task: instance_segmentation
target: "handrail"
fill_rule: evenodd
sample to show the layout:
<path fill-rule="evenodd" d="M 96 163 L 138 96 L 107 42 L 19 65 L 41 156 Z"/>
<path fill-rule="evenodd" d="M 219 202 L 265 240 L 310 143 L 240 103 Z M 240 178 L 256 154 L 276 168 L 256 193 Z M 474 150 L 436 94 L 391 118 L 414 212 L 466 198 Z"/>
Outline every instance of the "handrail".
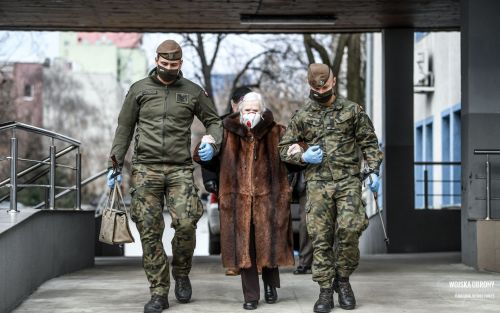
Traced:
<path fill-rule="evenodd" d="M 0 124 L 0 132 L 8 130 L 12 130 L 10 141 L 10 156 L 5 159 L 10 159 L 10 178 L 9 182 L 10 192 L 10 209 L 6 212 L 11 213 L 18 213 L 17 204 L 18 180 L 17 165 L 18 161 L 25 161 L 38 163 L 35 166 L 49 165 L 49 183 L 48 187 L 49 195 L 49 209 L 54 210 L 55 206 L 56 187 L 56 166 L 63 166 L 75 170 L 75 185 L 69 189 L 75 190 L 75 208 L 80 210 L 81 200 L 81 164 L 80 141 L 74 139 L 60 134 L 37 127 L 13 121 Z M 15 130 L 19 130 L 41 135 L 51 140 L 50 145 L 49 161 L 41 161 L 25 159 L 18 156 L 18 139 Z M 76 146 L 77 151 L 75 157 L 75 167 L 72 167 L 56 164 L 57 150 L 55 140 L 57 140 L 68 143 L 73 146 Z M 33 170 L 33 166 L 28 172 Z M 24 170 L 23 175 L 27 172 Z M 25 187 L 29 185 L 21 185 Z M 31 186 L 36 187 L 36 185 L 31 185 Z M 5 180 L 3 183 L 6 184 Z"/>
<path fill-rule="evenodd" d="M 28 180 L 25 182 L 28 184 L 30 184 L 35 181 L 49 173 L 50 169 L 48 168 L 39 171 L 39 172 Z M 10 193 L 8 193 L 0 199 L 0 203 L 10 198 Z M 23 187 L 18 184 L 17 185 L 17 192 L 19 192 L 25 188 Z"/>
<path fill-rule="evenodd" d="M 13 121 L 9 121 L 11 122 L 0 123 L 0 132 L 11 129 L 16 129 L 16 128 L 24 130 L 30 132 L 42 135 L 63 141 L 79 147 L 81 144 L 81 142 L 77 140 L 67 136 L 51 131 L 41 128 L 33 126 L 19 122 Z"/>
<path fill-rule="evenodd" d="M 451 180 L 445 179 L 439 180 L 429 179 L 428 175 L 428 171 L 431 166 L 460 166 L 462 161 L 414 161 L 414 166 L 423 166 L 423 179 L 415 179 L 415 182 L 423 183 L 423 193 L 419 193 L 415 192 L 415 196 L 419 197 L 423 197 L 424 203 L 424 209 L 429 209 L 429 197 L 455 197 L 461 194 L 447 193 L 436 194 L 429 192 L 429 183 L 435 182 L 448 183 L 454 184 L 462 181 L 458 180 Z"/>
<path fill-rule="evenodd" d="M 492 155 L 496 155 L 500 154 L 500 150 L 494 149 L 475 149 L 474 152 L 474 154 L 483 155 L 487 155 L 491 154 Z"/>
<path fill-rule="evenodd" d="M 108 168 L 97 173 L 81 182 L 81 187 L 82 187 L 92 182 L 98 178 L 108 173 Z M 74 186 L 69 189 L 67 189 L 56 195 L 55 198 L 56 200 L 75 190 L 76 190 L 76 186 Z M 46 202 L 42 202 L 32 208 L 34 209 L 38 209 L 46 205 Z"/>
<path fill-rule="evenodd" d="M 40 163 L 32 166 L 17 174 L 17 178 L 20 178 L 27 174 L 28 174 L 46 164 Z M 56 153 L 56 158 L 57 158 L 66 154 L 77 148 L 77 146 L 72 145 Z M 8 178 L 1 182 L 0 183 L 0 187 L 2 187 L 10 183 L 11 180 L 12 179 Z M 43 162 L 49 162 L 50 160 L 50 156 L 40 161 Z M 6 199 L 1 199 L 0 202 L 4 201 Z"/>
<path fill-rule="evenodd" d="M 458 165 L 456 166 L 461 165 L 461 162 L 459 161 L 444 161 L 440 162 L 426 161 L 416 161 L 415 160 L 414 165 Z"/>
<path fill-rule="evenodd" d="M 492 200 L 491 193 L 491 166 L 489 160 L 489 155 L 500 155 L 500 150 L 494 149 L 475 149 L 474 152 L 475 155 L 486 155 L 485 169 L 486 171 L 486 215 L 485 220 L 490 220 L 491 218 L 491 198 Z"/>

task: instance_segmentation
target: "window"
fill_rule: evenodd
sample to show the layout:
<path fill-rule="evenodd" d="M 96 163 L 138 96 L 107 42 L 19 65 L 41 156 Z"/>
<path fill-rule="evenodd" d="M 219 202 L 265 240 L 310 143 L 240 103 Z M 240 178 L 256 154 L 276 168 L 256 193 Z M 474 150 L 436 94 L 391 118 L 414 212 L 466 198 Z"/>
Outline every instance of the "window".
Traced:
<path fill-rule="evenodd" d="M 414 172 L 415 178 L 415 208 L 423 208 L 424 203 L 423 200 L 423 168 L 422 166 L 415 166 Z M 423 155 L 423 126 L 421 125 L 416 127 L 415 134 L 415 161 L 423 161 L 422 157 Z"/>
<path fill-rule="evenodd" d="M 460 104 L 459 104 L 451 108 L 446 109 L 442 114 L 442 136 L 441 140 L 442 158 L 442 162 L 460 162 L 461 158 L 461 115 Z M 442 206 L 454 206 L 452 207 L 460 206 L 461 200 L 461 167 L 458 165 L 442 165 Z"/>
<path fill-rule="evenodd" d="M 416 165 L 414 168 L 415 179 L 414 177 L 415 191 L 415 208 L 420 209 L 425 208 L 425 202 L 427 198 L 428 208 L 433 206 L 433 173 L 433 169 L 431 165 Z M 433 162 L 433 118 L 431 117 L 416 124 L 415 133 L 415 156 L 414 158 L 416 162 Z M 424 193 L 427 187 L 427 195 Z"/>
<path fill-rule="evenodd" d="M 24 100 L 32 100 L 33 98 L 33 85 L 29 84 L 25 84 L 24 89 Z"/>
<path fill-rule="evenodd" d="M 453 109 L 452 118 L 452 156 L 452 160 L 456 162 L 461 162 L 461 113 L 460 104 Z M 452 183 L 453 196 L 452 200 L 453 205 L 461 205 L 461 166 L 453 166 L 452 169 L 453 185 Z"/>
<path fill-rule="evenodd" d="M 442 116 L 442 123 L 441 127 L 442 133 L 441 139 L 442 161 L 445 162 L 451 161 L 450 149 L 451 147 L 450 129 L 451 127 L 450 121 L 450 117 L 449 113 Z M 451 171 L 452 167 L 448 165 L 442 165 L 442 178 L 441 182 L 442 186 L 442 205 L 451 205 L 451 199 Z"/>
<path fill-rule="evenodd" d="M 431 121 L 426 123 L 424 132 L 425 140 L 425 148 L 424 155 L 425 155 L 424 162 L 431 162 L 434 160 L 433 157 L 433 122 Z M 425 179 L 425 173 L 427 170 L 427 190 L 428 194 L 427 195 L 428 207 L 433 207 L 433 201 L 435 197 L 433 196 L 434 192 L 433 175 L 433 166 L 424 166 L 424 181 Z M 424 186 L 425 188 L 425 181 Z M 424 199 L 425 202 L 425 196 Z"/>

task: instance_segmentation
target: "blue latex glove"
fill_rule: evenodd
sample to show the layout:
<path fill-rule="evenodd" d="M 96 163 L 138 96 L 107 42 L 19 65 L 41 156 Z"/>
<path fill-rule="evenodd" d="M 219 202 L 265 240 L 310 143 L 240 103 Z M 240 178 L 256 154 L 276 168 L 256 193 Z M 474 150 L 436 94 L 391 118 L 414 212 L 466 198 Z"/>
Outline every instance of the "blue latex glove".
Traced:
<path fill-rule="evenodd" d="M 302 158 L 303 159 L 305 163 L 317 164 L 321 163 L 323 155 L 323 152 L 320 147 L 320 146 L 315 145 L 317 146 L 311 146 L 303 153 Z"/>
<path fill-rule="evenodd" d="M 122 181 L 122 175 L 120 174 L 113 178 L 111 178 L 111 176 L 113 173 L 114 172 L 113 169 L 110 169 L 107 175 L 107 184 L 109 188 L 114 188 L 115 181 L 118 181 L 120 184 Z"/>
<path fill-rule="evenodd" d="M 368 182 L 368 186 L 373 193 L 377 193 L 379 189 L 380 183 L 378 175 L 374 173 L 372 173 L 369 175 Z"/>
<path fill-rule="evenodd" d="M 212 145 L 206 142 L 202 143 L 201 144 L 199 147 L 198 153 L 202 161 L 209 161 L 213 158 L 214 152 Z"/>

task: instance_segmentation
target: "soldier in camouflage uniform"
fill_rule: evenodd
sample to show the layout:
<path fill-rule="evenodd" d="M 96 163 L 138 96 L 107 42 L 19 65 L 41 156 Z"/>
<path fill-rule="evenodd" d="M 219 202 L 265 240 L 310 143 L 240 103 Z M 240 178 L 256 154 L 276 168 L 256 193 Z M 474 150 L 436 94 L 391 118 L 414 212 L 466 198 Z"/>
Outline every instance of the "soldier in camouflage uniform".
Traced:
<path fill-rule="evenodd" d="M 308 80 L 311 88 L 310 101 L 294 115 L 279 145 L 280 155 L 283 161 L 293 164 L 305 166 L 305 177 L 307 184 L 307 196 L 306 211 L 307 229 L 313 245 L 313 278 L 320 286 L 320 296 L 314 307 L 314 312 L 329 312 L 333 307 L 333 291 L 338 292 L 340 306 L 345 309 L 354 309 L 355 299 L 349 281 L 349 276 L 357 268 L 359 259 L 359 237 L 368 224 L 364 205 L 361 198 L 360 150 L 371 171 L 371 179 L 370 189 L 378 190 L 378 172 L 383 156 L 378 147 L 378 141 L 371 121 L 360 105 L 335 95 L 333 91 L 337 79 L 326 64 L 310 64 L 308 71 Z M 337 250 L 333 250 L 334 238 L 337 238 Z"/>
<path fill-rule="evenodd" d="M 132 196 L 131 217 L 136 224 L 141 238 L 143 253 L 143 266 L 150 284 L 151 300 L 145 305 L 144 312 L 160 312 L 168 307 L 168 295 L 170 284 L 169 263 L 163 247 L 162 238 L 165 225 L 163 215 L 164 197 L 172 219 L 171 227 L 175 228 L 175 234 L 172 240 L 172 275 L 175 280 L 175 296 L 180 303 L 189 302 L 192 293 L 190 281 L 188 276 L 196 241 L 195 233 L 196 225 L 203 212 L 203 208 L 197 194 L 198 190 L 193 181 L 193 166 L 190 152 L 191 144 L 191 125 L 196 115 L 206 128 L 210 143 L 206 143 L 198 153 L 206 160 L 210 160 L 219 151 L 222 135 L 222 125 L 214 105 L 204 90 L 194 83 L 182 77 L 182 49 L 174 40 L 167 40 L 158 46 L 156 59 L 157 67 L 150 72 L 149 76 L 133 84 L 129 90 L 118 118 L 118 123 L 111 151 L 121 167 L 135 130 L 135 141 L 130 191 Z M 114 184 L 110 170 L 107 182 L 111 188 Z"/>

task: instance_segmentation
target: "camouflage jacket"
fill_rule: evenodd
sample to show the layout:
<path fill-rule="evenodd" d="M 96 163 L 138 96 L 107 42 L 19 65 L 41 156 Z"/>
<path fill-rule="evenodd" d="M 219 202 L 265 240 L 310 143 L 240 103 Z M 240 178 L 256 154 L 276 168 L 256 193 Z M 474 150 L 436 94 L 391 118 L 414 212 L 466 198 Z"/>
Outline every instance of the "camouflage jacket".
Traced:
<path fill-rule="evenodd" d="M 372 171 L 378 173 L 383 156 L 378 146 L 378 141 L 371 121 L 360 105 L 338 96 L 331 107 L 326 107 L 317 102 L 310 100 L 293 116 L 279 145 L 280 155 L 283 161 L 293 164 L 305 166 L 305 181 L 318 180 L 339 180 L 350 175 L 356 176 L 360 174 L 360 149 L 364 156 L 365 160 Z M 323 161 L 319 164 L 307 164 L 302 161 L 302 151 L 292 155 L 287 155 L 288 147 L 297 142 L 304 150 L 313 145 L 319 145 L 323 151 Z"/>
<path fill-rule="evenodd" d="M 216 155 L 219 150 L 222 138 L 222 123 L 212 102 L 204 90 L 196 84 L 182 77 L 182 72 L 176 82 L 167 86 L 161 83 L 156 77 L 156 70 L 152 70 L 149 76 L 133 84 L 129 90 L 118 118 L 118 123 L 110 155 L 115 155 L 121 167 L 135 130 L 135 135 L 133 163 L 145 163 L 192 164 L 190 151 L 191 147 L 191 125 L 196 115 L 207 129 L 207 133 L 213 136 L 216 142 L 214 146 Z"/>

